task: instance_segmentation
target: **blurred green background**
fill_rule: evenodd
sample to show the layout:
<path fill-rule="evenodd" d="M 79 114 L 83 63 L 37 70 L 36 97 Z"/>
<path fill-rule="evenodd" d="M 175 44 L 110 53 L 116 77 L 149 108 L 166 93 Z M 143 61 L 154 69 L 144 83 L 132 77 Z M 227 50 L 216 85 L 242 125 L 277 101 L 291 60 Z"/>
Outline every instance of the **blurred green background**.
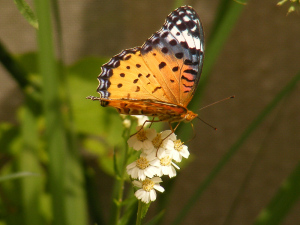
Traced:
<path fill-rule="evenodd" d="M 139 46 L 161 27 L 166 16 L 178 6 L 186 4 L 191 5 L 200 16 L 205 31 L 206 53 L 202 81 L 190 107 L 194 110 L 234 94 L 236 99 L 215 105 L 200 112 L 200 118 L 218 128 L 218 132 L 198 121 L 193 121 L 196 137 L 187 143 L 193 159 L 180 171 L 179 176 L 165 184 L 167 198 L 160 194 L 157 202 L 151 205 L 147 221 L 165 206 L 164 224 L 180 223 L 185 224 L 279 224 L 292 225 L 300 223 L 300 204 L 298 200 L 300 189 L 300 103 L 299 99 L 300 45 L 300 16 L 296 13 L 287 14 L 289 2 L 281 7 L 276 6 L 277 1 L 248 1 L 247 6 L 231 1 L 137 1 L 112 1 L 77 0 L 53 1 L 52 16 L 55 43 L 53 47 L 44 43 L 51 37 L 40 25 L 41 36 L 22 16 L 13 1 L 0 1 L 0 39 L 1 43 L 0 92 L 0 224 L 108 224 L 114 187 L 113 168 L 113 152 L 123 151 L 124 145 L 122 138 L 122 121 L 114 109 L 100 107 L 99 103 L 84 99 L 89 95 L 96 95 L 97 79 L 101 65 L 124 49 Z M 186 125 L 178 131 L 179 139 L 189 140 L 188 134 L 192 133 L 191 125 Z M 27 1 L 38 15 L 47 15 L 38 3 L 44 1 Z M 182 206 L 188 202 L 194 207 L 185 206 L 188 215 L 179 219 L 177 215 L 185 215 Z M 8 61 L 2 49 L 11 56 L 12 62 Z M 60 63 L 51 59 L 54 54 Z M 44 63 L 38 63 L 38 56 Z"/>

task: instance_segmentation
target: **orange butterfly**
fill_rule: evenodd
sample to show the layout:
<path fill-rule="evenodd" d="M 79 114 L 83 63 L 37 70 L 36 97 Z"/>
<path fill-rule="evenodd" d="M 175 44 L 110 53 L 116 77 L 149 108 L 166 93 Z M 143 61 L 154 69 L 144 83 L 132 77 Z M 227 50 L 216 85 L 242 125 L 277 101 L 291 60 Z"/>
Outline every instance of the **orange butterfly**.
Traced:
<path fill-rule="evenodd" d="M 142 46 L 124 50 L 119 54 L 115 56 L 107 63 L 102 66 L 102 71 L 98 77 L 99 83 L 97 91 L 100 95 L 100 97 L 89 96 L 88 99 L 99 100 L 102 106 L 110 106 L 116 108 L 119 113 L 130 115 L 144 115 L 158 118 L 158 121 L 174 122 L 189 121 L 193 120 L 198 115 L 187 109 L 187 107 L 194 94 L 198 84 L 203 65 L 204 51 L 204 35 L 202 26 L 199 17 L 192 7 L 188 6 L 183 6 L 178 8 L 168 15 L 162 28 L 151 36 Z"/>

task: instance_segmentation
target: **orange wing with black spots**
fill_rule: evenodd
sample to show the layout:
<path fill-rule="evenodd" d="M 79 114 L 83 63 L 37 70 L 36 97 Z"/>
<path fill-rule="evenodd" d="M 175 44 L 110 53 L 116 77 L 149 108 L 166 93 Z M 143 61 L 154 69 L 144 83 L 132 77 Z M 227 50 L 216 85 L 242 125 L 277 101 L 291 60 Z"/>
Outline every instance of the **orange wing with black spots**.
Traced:
<path fill-rule="evenodd" d="M 169 14 L 162 28 L 154 34 L 140 47 L 124 50 L 119 54 L 115 56 L 107 63 L 102 66 L 102 71 L 98 77 L 99 85 L 97 90 L 100 95 L 100 101 L 102 106 L 110 106 L 114 107 L 121 113 L 133 115 L 141 114 L 151 116 L 156 116 L 165 120 L 173 121 L 180 120 L 188 111 L 186 108 L 194 94 L 199 81 L 203 63 L 204 51 L 204 38 L 203 29 L 199 17 L 192 7 L 188 6 L 182 6 Z"/>

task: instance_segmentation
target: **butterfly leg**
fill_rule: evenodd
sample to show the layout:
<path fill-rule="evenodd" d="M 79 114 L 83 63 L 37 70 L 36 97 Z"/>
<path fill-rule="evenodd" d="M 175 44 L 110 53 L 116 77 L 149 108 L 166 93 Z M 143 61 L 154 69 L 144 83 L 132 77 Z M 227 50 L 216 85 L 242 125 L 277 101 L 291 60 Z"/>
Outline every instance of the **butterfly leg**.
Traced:
<path fill-rule="evenodd" d="M 151 125 L 155 122 L 161 122 L 161 120 L 155 120 L 154 116 L 152 120 L 146 120 L 143 124 L 139 130 L 130 136 L 131 137 L 135 135 L 141 131 L 143 129 L 144 129 L 145 124 L 149 122 L 151 123 L 150 126 L 151 128 Z"/>
<path fill-rule="evenodd" d="M 157 157 L 158 150 L 162 144 L 169 136 L 173 134 L 178 127 L 180 123 L 180 122 L 176 125 L 174 129 L 173 128 L 170 122 L 169 121 L 169 126 L 171 131 L 172 132 L 163 139 L 161 141 L 156 151 L 156 155 Z"/>
<path fill-rule="evenodd" d="M 154 121 L 155 117 L 153 117 L 152 121 L 151 119 L 151 124 L 149 125 L 149 129 L 151 127 Z"/>

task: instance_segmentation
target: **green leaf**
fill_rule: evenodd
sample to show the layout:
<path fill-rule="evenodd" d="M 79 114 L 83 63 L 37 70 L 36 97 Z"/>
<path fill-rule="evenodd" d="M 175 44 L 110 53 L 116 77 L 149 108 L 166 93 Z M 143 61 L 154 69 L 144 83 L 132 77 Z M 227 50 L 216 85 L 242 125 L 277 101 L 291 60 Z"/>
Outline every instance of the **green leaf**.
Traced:
<path fill-rule="evenodd" d="M 14 0 L 15 4 L 16 4 L 18 9 L 20 12 L 28 22 L 31 25 L 36 29 L 38 29 L 38 21 L 34 13 L 31 9 L 27 2 L 24 0 Z"/>
<path fill-rule="evenodd" d="M 120 219 L 118 223 L 118 225 L 122 225 L 133 224 L 133 223 L 129 221 L 132 221 L 132 218 L 136 216 L 136 214 L 138 202 L 135 196 L 131 196 L 131 197 L 126 199 L 123 203 L 125 206 L 126 204 L 126 210 L 125 208 L 124 213 Z"/>
<path fill-rule="evenodd" d="M 92 101 L 86 98 L 87 96 L 94 95 L 99 95 L 96 91 L 98 84 L 97 77 L 101 71 L 100 67 L 107 61 L 107 59 L 94 57 L 88 57 L 77 62 L 67 69 L 71 96 L 71 104 L 74 111 L 74 119 L 76 123 L 76 127 L 79 132 L 103 136 L 106 140 L 109 143 L 113 146 L 122 141 L 122 134 L 123 128 L 120 117 L 115 109 L 108 107 L 101 107 L 99 101 Z"/>
<path fill-rule="evenodd" d="M 295 169 L 287 179 L 288 180 L 284 181 L 281 187 L 272 199 L 268 206 L 262 211 L 255 221 L 254 225 L 274 225 L 281 224 L 282 222 L 291 210 L 292 207 L 298 202 L 300 195 L 300 162 Z"/>
<path fill-rule="evenodd" d="M 8 123 L 1 123 L 0 126 L 0 138 L 1 154 L 13 154 L 13 152 L 11 146 L 14 142 L 17 137 L 19 136 L 20 132 L 19 128 L 12 125 Z"/>

